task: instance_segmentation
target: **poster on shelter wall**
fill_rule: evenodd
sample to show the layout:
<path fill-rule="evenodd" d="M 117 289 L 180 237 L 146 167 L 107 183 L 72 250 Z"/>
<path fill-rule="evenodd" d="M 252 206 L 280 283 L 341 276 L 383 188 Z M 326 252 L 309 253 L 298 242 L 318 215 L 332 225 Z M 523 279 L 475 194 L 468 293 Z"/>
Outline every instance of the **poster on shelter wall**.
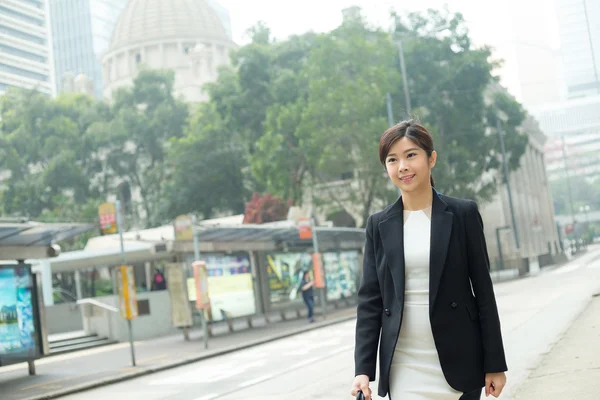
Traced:
<path fill-rule="evenodd" d="M 210 298 L 210 320 L 216 321 L 243 316 L 251 315 L 256 313 L 256 305 L 253 279 L 250 260 L 247 253 L 233 255 L 217 254 L 210 254 L 202 256 L 201 259 L 206 262 L 206 267 L 208 286 L 208 291 Z"/>
<path fill-rule="evenodd" d="M 271 303 L 279 303 L 300 300 L 299 287 L 304 271 L 308 271 L 313 276 L 313 266 L 311 254 L 304 252 L 295 253 L 270 253 L 266 255 L 268 280 Z M 327 300 L 335 300 L 352 297 L 356 294 L 357 286 L 357 278 L 359 262 L 357 251 L 343 251 L 339 252 L 322 252 L 322 258 L 325 272 L 327 295 Z"/>
<path fill-rule="evenodd" d="M 0 367 L 18 359 L 26 360 L 35 358 L 38 354 L 36 335 L 36 328 L 33 289 L 33 281 L 30 266 L 0 266 Z"/>

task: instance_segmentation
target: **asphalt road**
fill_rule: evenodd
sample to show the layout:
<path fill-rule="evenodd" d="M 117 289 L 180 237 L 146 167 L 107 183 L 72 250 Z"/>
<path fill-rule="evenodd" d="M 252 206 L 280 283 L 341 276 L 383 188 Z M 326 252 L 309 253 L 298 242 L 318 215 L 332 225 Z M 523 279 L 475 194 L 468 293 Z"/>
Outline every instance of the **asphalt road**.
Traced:
<path fill-rule="evenodd" d="M 349 390 L 353 377 L 353 360 L 354 320 L 197 363 L 63 398 L 65 400 L 214 400 L 256 400 L 350 399 Z M 518 386 L 523 384 L 531 371 L 539 362 L 540 358 L 563 334 L 585 307 L 593 294 L 600 291 L 600 259 L 593 261 L 600 252 L 595 250 L 576 261 L 553 271 L 547 271 L 537 276 L 495 285 L 500 312 L 509 368 L 507 385 L 501 399 L 511 399 Z"/>

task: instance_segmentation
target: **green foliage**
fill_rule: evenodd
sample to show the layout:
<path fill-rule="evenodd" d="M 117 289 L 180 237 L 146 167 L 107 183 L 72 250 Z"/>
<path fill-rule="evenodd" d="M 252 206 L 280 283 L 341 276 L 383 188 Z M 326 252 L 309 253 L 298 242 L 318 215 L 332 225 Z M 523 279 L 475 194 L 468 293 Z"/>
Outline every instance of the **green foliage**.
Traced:
<path fill-rule="evenodd" d="M 438 162 L 434 172 L 437 188 L 445 194 L 483 201 L 489 200 L 496 191 L 496 181 L 481 179 L 484 172 L 500 167 L 501 156 L 496 124 L 499 115 L 503 115 L 502 128 L 504 132 L 510 169 L 517 168 L 528 140 L 525 132 L 520 132 L 519 128 L 525 117 L 522 107 L 503 91 L 497 89 L 497 84 L 491 73 L 500 63 L 490 61 L 491 51 L 488 47 L 476 48 L 472 46 L 462 14 L 451 14 L 446 10 L 429 10 L 424 13 L 410 13 L 405 19 L 396 15 L 395 39 L 401 40 L 403 45 L 412 106 L 418 118 L 435 135 L 435 146 L 438 153 Z M 398 91 L 394 97 L 403 100 L 402 92 Z"/>
<path fill-rule="evenodd" d="M 122 88 L 115 93 L 111 111 L 114 117 L 106 127 L 102 144 L 107 152 L 107 166 L 116 178 L 126 182 L 134 189 L 139 192 L 143 214 L 140 219 L 148 227 L 164 221 L 159 211 L 165 195 L 164 189 L 168 179 L 169 167 L 167 159 L 169 139 L 183 137 L 188 115 L 188 106 L 173 96 L 174 75 L 173 71 L 143 71 L 135 78 L 133 87 Z M 133 204 L 130 210 L 137 211 L 137 204 Z"/>
<path fill-rule="evenodd" d="M 573 177 L 556 180 L 550 182 L 550 187 L 554 203 L 554 210 L 557 215 L 571 215 L 571 206 L 569 196 L 569 186 L 571 191 L 573 203 L 574 213 L 576 214 L 580 213 L 580 207 L 588 205 L 591 211 L 600 210 L 600 180 L 596 180 L 595 182 L 591 182 L 587 179 L 583 177 L 573 176 Z"/>
<path fill-rule="evenodd" d="M 205 218 L 211 217 L 216 211 L 223 212 L 231 211 L 242 214 L 244 207 L 244 194 L 242 169 L 246 162 L 244 149 L 238 142 L 232 139 L 232 135 L 226 128 L 224 122 L 212 103 L 201 105 L 197 113 L 193 115 L 184 136 L 180 138 L 173 138 L 169 154 L 169 158 L 173 171 L 163 199 L 163 206 L 166 210 L 165 215 L 172 219 L 178 215 L 199 211 Z"/>
<path fill-rule="evenodd" d="M 99 144 L 95 130 L 108 115 L 108 109 L 103 105 L 84 95 L 62 95 L 54 101 L 34 91 L 11 91 L 2 97 L 0 106 L 2 123 L 0 141 L 0 168 L 9 176 L 4 182 L 2 193 L 2 211 L 3 215 L 21 216 L 36 218 L 48 213 L 53 213 L 64 220 L 80 220 L 82 216 L 75 211 L 83 208 L 90 198 L 96 198 L 105 192 L 102 182 L 103 169 L 100 161 Z"/>

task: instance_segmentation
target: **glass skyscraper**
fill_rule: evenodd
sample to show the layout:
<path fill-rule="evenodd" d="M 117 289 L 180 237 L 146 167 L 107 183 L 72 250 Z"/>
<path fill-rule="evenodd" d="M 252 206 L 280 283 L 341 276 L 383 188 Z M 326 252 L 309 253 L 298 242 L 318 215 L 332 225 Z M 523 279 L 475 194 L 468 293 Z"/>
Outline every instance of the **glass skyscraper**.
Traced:
<path fill-rule="evenodd" d="M 49 36 L 47 0 L 1 0 L 0 5 L 0 96 L 10 87 L 16 87 L 37 90 L 48 95 L 54 95 L 51 48 L 49 44 Z"/>
<path fill-rule="evenodd" d="M 577 97 L 600 94 L 600 0 L 557 0 L 557 8 L 565 79 L 569 97 Z"/>
<path fill-rule="evenodd" d="M 114 27 L 122 10 L 126 7 L 128 0 L 51 0 L 50 8 L 53 42 L 56 87 L 58 93 L 65 91 L 65 77 L 85 74 L 93 83 L 95 97 L 101 97 L 102 89 L 102 78 L 101 55 L 107 50 Z"/>

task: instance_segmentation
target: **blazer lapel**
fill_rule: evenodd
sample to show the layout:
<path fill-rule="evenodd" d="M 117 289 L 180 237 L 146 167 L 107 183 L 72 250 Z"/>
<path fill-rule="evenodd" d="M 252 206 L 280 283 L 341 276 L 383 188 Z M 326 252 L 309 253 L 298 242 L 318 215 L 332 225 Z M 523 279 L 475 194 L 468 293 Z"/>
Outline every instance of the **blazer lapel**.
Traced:
<path fill-rule="evenodd" d="M 447 210 L 447 204 L 440 198 L 438 193 L 434 189 L 432 207 L 431 230 L 430 255 L 430 261 L 429 300 L 429 310 L 431 314 L 437 295 L 445 263 L 447 252 L 452 230 L 453 214 Z"/>
<path fill-rule="evenodd" d="M 387 261 L 385 267 L 390 269 L 397 299 L 401 305 L 404 301 L 405 279 L 405 269 L 403 239 L 403 208 L 402 197 L 400 197 L 394 205 L 389 209 L 384 218 L 378 225 L 379 230 L 385 256 Z"/>

